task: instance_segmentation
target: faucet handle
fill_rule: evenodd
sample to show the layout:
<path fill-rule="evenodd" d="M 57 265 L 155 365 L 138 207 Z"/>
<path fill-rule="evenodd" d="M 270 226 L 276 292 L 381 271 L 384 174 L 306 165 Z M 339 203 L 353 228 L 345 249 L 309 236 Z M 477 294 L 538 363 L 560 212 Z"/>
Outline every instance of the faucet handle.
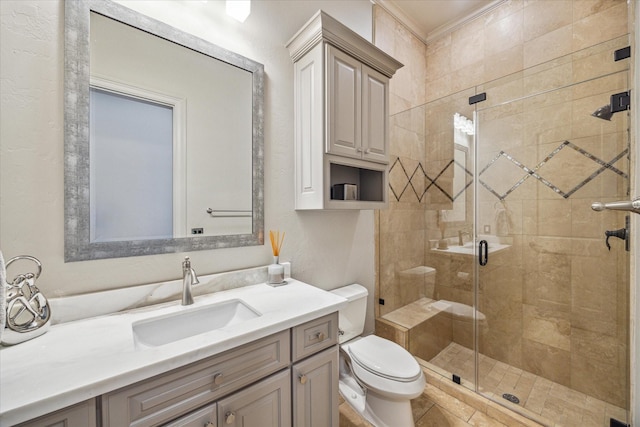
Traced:
<path fill-rule="evenodd" d="M 185 258 L 182 264 L 183 270 L 190 269 L 191 267 L 190 257 L 189 256 L 185 256 Z"/>
<path fill-rule="evenodd" d="M 185 258 L 182 264 L 183 269 L 183 273 L 185 273 L 189 271 L 192 278 L 192 284 L 196 285 L 200 283 L 196 273 L 194 269 L 191 266 L 190 256 L 185 256 Z"/>

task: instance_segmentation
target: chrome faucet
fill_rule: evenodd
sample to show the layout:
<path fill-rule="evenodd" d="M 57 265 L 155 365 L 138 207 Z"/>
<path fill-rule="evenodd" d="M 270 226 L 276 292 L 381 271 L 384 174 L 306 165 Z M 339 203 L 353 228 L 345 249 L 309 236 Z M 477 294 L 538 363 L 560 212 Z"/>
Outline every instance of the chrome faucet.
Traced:
<path fill-rule="evenodd" d="M 182 305 L 190 305 L 194 303 L 192 295 L 192 285 L 200 284 L 196 274 L 194 270 L 191 266 L 190 258 L 186 256 L 182 264 L 183 272 L 183 286 L 182 301 Z"/>
<path fill-rule="evenodd" d="M 459 246 L 464 246 L 464 235 L 471 237 L 471 233 L 463 229 L 460 230 L 458 230 L 458 240 Z"/>

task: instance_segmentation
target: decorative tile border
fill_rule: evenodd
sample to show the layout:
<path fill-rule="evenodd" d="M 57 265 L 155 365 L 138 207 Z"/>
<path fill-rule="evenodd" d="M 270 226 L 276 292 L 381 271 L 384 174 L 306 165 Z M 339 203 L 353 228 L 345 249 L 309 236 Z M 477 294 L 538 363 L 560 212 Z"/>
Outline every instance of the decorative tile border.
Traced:
<path fill-rule="evenodd" d="M 524 175 L 505 192 L 500 194 L 488 183 L 484 179 L 479 179 L 479 183 L 499 200 L 505 200 L 507 196 L 514 192 L 528 179 L 533 177 L 559 195 L 567 199 L 606 170 L 609 170 L 628 180 L 628 174 L 613 165 L 629 153 L 629 148 L 625 149 L 608 162 L 601 159 L 569 141 L 564 141 L 533 168 L 528 167 L 507 152 L 501 151 L 485 165 L 478 175 L 480 177 L 488 170 L 501 158 L 505 158 L 524 171 Z M 409 187 L 412 190 L 417 202 L 422 202 L 425 198 L 426 193 L 433 188 L 437 189 L 452 202 L 462 195 L 473 182 L 473 173 L 459 163 L 452 160 L 433 178 L 428 175 L 420 161 L 410 175 L 401 160 L 398 156 L 389 169 L 390 175 L 397 167 L 407 180 L 402 189 L 394 187 L 390 180 L 389 187 L 396 200 L 400 200 Z M 571 189 L 564 191 L 542 176 L 538 172 L 540 168 L 548 163 L 559 153 L 567 147 L 572 149 L 601 167 Z M 464 189 L 455 194 L 450 194 L 438 184 L 438 179 L 451 167 L 457 166 L 464 171 L 470 179 L 466 183 Z M 420 179 L 425 179 L 429 182 L 424 191 L 420 193 L 415 187 L 413 181 L 416 177 Z"/>

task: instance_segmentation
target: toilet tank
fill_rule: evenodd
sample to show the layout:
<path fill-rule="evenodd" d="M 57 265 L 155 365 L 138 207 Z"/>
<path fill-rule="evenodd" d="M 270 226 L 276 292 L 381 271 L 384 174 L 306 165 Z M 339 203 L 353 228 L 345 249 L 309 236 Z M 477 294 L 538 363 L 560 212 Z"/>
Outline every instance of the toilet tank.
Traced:
<path fill-rule="evenodd" d="M 362 334 L 364 327 L 366 315 L 366 309 L 368 292 L 366 288 L 358 284 L 349 285 L 329 291 L 348 300 L 347 306 L 343 309 L 339 311 L 339 329 L 344 332 L 339 339 L 340 343 L 345 342 Z"/>

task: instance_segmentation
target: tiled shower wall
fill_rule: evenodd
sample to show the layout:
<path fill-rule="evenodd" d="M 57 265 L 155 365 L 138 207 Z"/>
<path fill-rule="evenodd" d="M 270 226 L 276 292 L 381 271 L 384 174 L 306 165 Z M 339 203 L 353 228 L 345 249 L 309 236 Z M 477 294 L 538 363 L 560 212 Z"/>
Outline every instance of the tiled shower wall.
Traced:
<path fill-rule="evenodd" d="M 424 163 L 426 157 L 424 131 L 424 111 L 419 106 L 425 103 L 427 48 L 425 44 L 379 6 L 374 6 L 374 40 L 376 45 L 404 64 L 391 81 L 390 88 L 391 137 L 389 150 L 392 161 L 399 158 L 408 170 L 413 171 L 420 163 Z M 384 297 L 385 305 L 376 305 L 375 314 L 377 318 L 410 302 L 415 292 L 403 295 L 408 286 L 398 284 L 400 272 L 412 267 L 423 265 L 425 257 L 426 220 L 423 201 L 412 195 L 410 190 L 403 193 L 399 202 L 389 189 L 389 209 L 376 212 L 377 233 L 376 237 L 378 252 L 378 274 L 376 278 L 376 287 L 379 297 Z M 396 115 L 405 111 L 409 113 Z M 403 172 L 399 166 L 398 171 Z"/>
<path fill-rule="evenodd" d="M 478 305 L 491 326 L 480 335 L 480 350 L 485 354 L 622 407 L 627 407 L 628 349 L 628 255 L 617 245 L 609 253 L 604 246 L 603 230 L 623 227 L 622 214 L 592 212 L 588 205 L 597 198 L 608 201 L 626 197 L 626 177 L 594 160 L 606 161 L 623 174 L 629 173 L 625 155 L 613 162 L 626 148 L 626 120 L 617 118 L 611 124 L 589 116 L 594 109 L 608 102 L 608 94 L 628 89 L 626 71 L 628 62 L 612 63 L 611 51 L 628 44 L 627 3 L 623 0 L 551 0 L 508 1 L 426 46 L 381 7 L 375 7 L 375 43 L 405 64 L 391 82 L 391 136 L 390 209 L 378 213 L 379 268 L 377 293 L 386 303 L 377 307 L 376 316 L 381 316 L 424 295 L 421 281 L 400 273 L 426 264 L 438 268 L 436 298 L 472 302 L 472 287 L 454 279 L 463 267 L 430 257 L 429 241 L 440 237 L 436 212 L 447 205 L 433 179 L 451 159 L 450 123 L 434 130 L 432 112 L 443 110 L 437 103 L 456 104 L 477 92 L 488 92 L 479 117 L 482 138 L 481 152 L 478 172 L 491 163 L 480 178 L 487 184 L 479 189 L 479 225 L 496 230 L 496 209 L 506 209 L 512 221 L 507 232 L 514 245 L 495 267 L 481 274 Z M 503 102 L 606 75 L 610 76 L 501 106 Z M 540 172 L 513 188 L 526 174 L 521 166 Z M 437 181 L 446 189 L 451 187 L 446 173 Z M 446 235 L 455 236 L 455 229 L 471 225 L 457 224 Z"/>

